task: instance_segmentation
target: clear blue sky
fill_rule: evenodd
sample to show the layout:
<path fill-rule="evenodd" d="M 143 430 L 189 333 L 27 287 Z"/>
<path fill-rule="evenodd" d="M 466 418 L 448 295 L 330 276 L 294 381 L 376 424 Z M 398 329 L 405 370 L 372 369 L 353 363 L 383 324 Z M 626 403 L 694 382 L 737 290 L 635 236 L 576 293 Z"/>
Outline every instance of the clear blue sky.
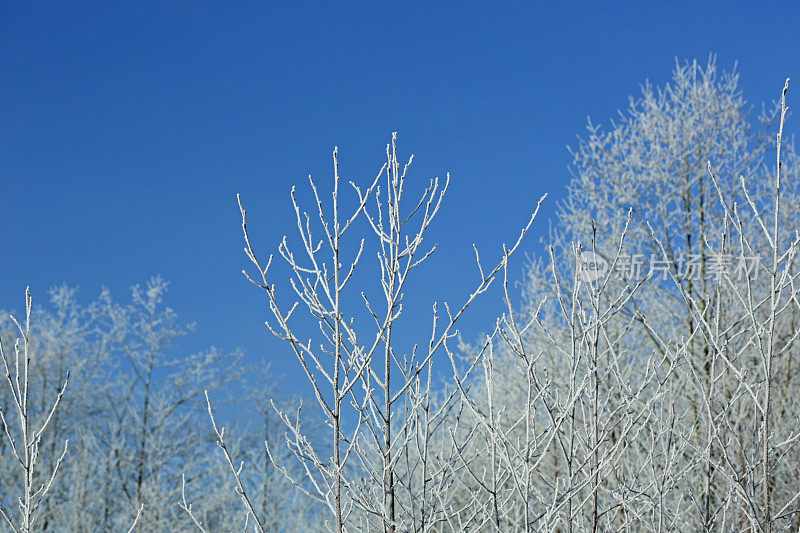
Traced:
<path fill-rule="evenodd" d="M 332 146 L 339 145 L 343 175 L 364 182 L 374 175 L 391 132 L 398 130 L 402 154 L 415 153 L 413 183 L 422 186 L 430 177 L 452 172 L 451 192 L 433 236 L 442 247 L 406 297 L 423 301 L 425 311 L 433 298 L 455 300 L 474 284 L 471 243 L 479 243 L 487 256 L 522 226 L 542 192 L 551 195 L 536 232 L 527 242 L 525 253 L 540 254 L 539 239 L 568 180 L 568 145 L 583 131 L 587 115 L 606 123 L 646 78 L 663 85 L 677 57 L 706 59 L 713 51 L 726 69 L 738 59 L 744 93 L 753 104 L 776 98 L 786 76 L 800 77 L 800 10 L 797 4 L 718 2 L 511 3 L 433 2 L 37 2 L 5 0 L 0 7 L 0 308 L 20 308 L 26 283 L 40 300 L 49 286 L 62 282 L 80 286 L 83 299 L 94 298 L 105 283 L 122 299 L 128 286 L 158 272 L 171 282 L 169 302 L 185 320 L 199 323 L 185 349 L 214 344 L 226 350 L 241 345 L 253 360 L 267 357 L 289 386 L 303 391 L 295 362 L 268 336 L 263 296 L 240 276 L 245 265 L 235 193 L 243 193 L 257 247 L 264 253 L 274 249 L 282 235 L 294 228 L 287 195 L 292 184 L 304 186 L 307 173 L 327 183 Z M 497 292 L 464 323 L 468 330 L 480 327 L 499 306 Z M 800 84 L 789 100 L 800 106 Z"/>

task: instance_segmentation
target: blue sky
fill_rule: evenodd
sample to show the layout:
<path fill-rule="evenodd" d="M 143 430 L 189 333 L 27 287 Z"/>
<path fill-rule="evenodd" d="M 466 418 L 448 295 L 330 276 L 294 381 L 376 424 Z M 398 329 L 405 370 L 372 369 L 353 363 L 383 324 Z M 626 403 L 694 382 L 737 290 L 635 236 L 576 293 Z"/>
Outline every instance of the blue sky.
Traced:
<path fill-rule="evenodd" d="M 584 128 L 587 116 L 606 123 L 647 78 L 660 85 L 667 80 L 676 58 L 706 58 L 716 52 L 720 67 L 729 68 L 738 60 L 743 92 L 753 105 L 776 98 L 786 76 L 800 76 L 799 9 L 798 4 L 718 2 L 415 3 L 137 2 L 5 2 L 0 5 L 0 216 L 0 308 L 20 308 L 27 283 L 40 300 L 48 287 L 61 282 L 80 286 L 83 299 L 94 298 L 105 284 L 122 300 L 129 285 L 159 273 L 172 282 L 168 303 L 199 328 L 183 345 L 186 351 L 213 344 L 224 349 L 245 348 L 250 362 L 268 359 L 289 389 L 304 391 L 295 361 L 266 332 L 264 298 L 239 273 L 245 265 L 235 193 L 243 195 L 255 244 L 264 253 L 274 250 L 282 235 L 294 227 L 287 194 L 294 183 L 304 188 L 309 173 L 323 185 L 331 175 L 331 149 L 339 145 L 342 174 L 363 184 L 375 174 L 392 131 L 398 131 L 401 154 L 415 153 L 411 184 L 422 187 L 430 177 L 452 173 L 451 189 L 432 238 L 441 244 L 437 255 L 406 294 L 426 311 L 434 298 L 455 302 L 474 285 L 471 243 L 478 243 L 486 258 L 526 222 L 541 193 L 551 195 L 524 251 L 532 256 L 543 252 L 539 240 L 569 179 L 567 147 Z M 501 305 L 495 291 L 463 323 L 468 336 L 486 325 Z M 410 318 L 409 331 L 428 326 L 427 314 Z M 516 261 L 514 273 L 521 274 L 524 261 Z M 788 98 L 800 102 L 800 89 Z"/>

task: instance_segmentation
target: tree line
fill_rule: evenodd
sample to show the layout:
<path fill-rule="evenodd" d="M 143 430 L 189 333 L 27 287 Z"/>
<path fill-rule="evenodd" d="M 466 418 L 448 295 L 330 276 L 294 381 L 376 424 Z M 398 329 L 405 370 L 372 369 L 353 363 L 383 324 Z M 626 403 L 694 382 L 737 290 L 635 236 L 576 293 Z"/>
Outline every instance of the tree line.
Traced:
<path fill-rule="evenodd" d="M 291 193 L 296 228 L 271 255 L 252 246 L 243 197 L 239 199 L 248 279 L 267 301 L 267 331 L 282 341 L 314 394 L 303 403 L 280 395 L 266 374 L 249 397 L 252 423 L 228 425 L 215 408 L 224 391 L 241 387 L 241 355 L 214 350 L 176 359 L 173 345 L 190 330 L 162 301 L 167 284 L 158 277 L 132 289 L 129 304 L 117 303 L 106 290 L 89 306 L 81 307 L 69 287 L 54 288 L 49 306 L 33 310 L 27 295 L 25 318 L 4 324 L 2 422 L 0 509 L 13 531 L 71 530 L 343 531 L 797 531 L 800 526 L 800 383 L 796 339 L 800 335 L 797 269 L 800 161 L 786 132 L 788 79 L 776 102 L 755 115 L 739 89 L 737 72 L 720 72 L 713 60 L 677 63 L 670 81 L 660 88 L 647 83 L 607 127 L 591 122 L 571 151 L 570 180 L 542 255 L 529 258 L 519 297 L 509 267 L 526 243 L 545 197 L 532 196 L 530 221 L 494 254 L 474 247 L 475 267 L 460 302 L 431 302 L 430 329 L 412 348 L 401 343 L 406 282 L 437 253 L 427 237 L 448 191 L 449 175 L 418 187 L 410 177 L 412 158 L 401 160 L 393 134 L 377 177 L 364 183 L 343 183 L 336 149 L 330 190 L 309 177 L 310 206 Z M 506 307 L 485 333 L 458 331 L 459 318 L 493 286 L 500 286 Z M 276 260 L 289 269 L 289 280 L 274 275 Z"/>

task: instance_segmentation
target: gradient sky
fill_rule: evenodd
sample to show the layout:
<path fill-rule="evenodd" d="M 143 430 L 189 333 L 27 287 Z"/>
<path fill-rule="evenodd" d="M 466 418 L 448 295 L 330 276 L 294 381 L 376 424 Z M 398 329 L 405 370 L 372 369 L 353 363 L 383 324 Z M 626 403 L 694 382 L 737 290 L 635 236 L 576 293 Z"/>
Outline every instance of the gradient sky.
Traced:
<path fill-rule="evenodd" d="M 541 193 L 551 195 L 524 253 L 542 254 L 540 239 L 568 181 L 569 145 L 584 129 L 587 116 L 606 124 L 646 79 L 663 86 L 677 58 L 706 58 L 716 52 L 719 66 L 728 69 L 738 60 L 743 92 L 753 106 L 776 98 L 786 76 L 800 76 L 800 5 L 795 3 L 683 2 L 572 2 L 568 3 L 378 2 L 40 2 L 3 0 L 0 11 L 0 308 L 21 309 L 26 284 L 41 301 L 48 287 L 63 282 L 80 287 L 83 301 L 93 299 L 105 284 L 123 301 L 128 286 L 159 273 L 172 282 L 167 303 L 199 328 L 180 348 L 189 351 L 213 344 L 225 350 L 242 346 L 251 362 L 268 359 L 288 390 L 306 391 L 295 362 L 262 326 L 267 314 L 262 295 L 239 273 L 245 265 L 235 193 L 243 194 L 255 243 L 263 255 L 274 250 L 282 235 L 294 229 L 288 194 L 293 183 L 303 189 L 309 173 L 324 187 L 330 183 L 332 147 L 339 146 L 342 175 L 364 184 L 376 174 L 392 131 L 399 131 L 400 154 L 416 154 L 410 184 L 422 188 L 429 178 L 452 172 L 451 189 L 431 237 L 441 248 L 407 292 L 406 299 L 422 302 L 408 327 L 427 330 L 432 299 L 458 301 L 475 283 L 471 244 L 477 243 L 487 259 L 526 222 Z M 495 291 L 462 324 L 469 337 L 489 324 L 501 304 Z M 789 104 L 800 101 L 800 87 L 789 92 Z M 520 257 L 512 268 L 518 277 L 525 263 Z"/>

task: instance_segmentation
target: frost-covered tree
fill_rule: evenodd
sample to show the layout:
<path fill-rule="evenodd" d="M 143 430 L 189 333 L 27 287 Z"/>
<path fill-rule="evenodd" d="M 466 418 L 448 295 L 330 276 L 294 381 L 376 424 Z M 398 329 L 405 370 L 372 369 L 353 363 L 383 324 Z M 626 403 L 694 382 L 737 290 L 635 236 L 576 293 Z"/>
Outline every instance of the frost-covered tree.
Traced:
<path fill-rule="evenodd" d="M 794 354 L 798 306 L 794 284 L 798 161 L 791 144 L 781 140 L 786 108 L 753 119 L 738 88 L 736 73 L 719 74 L 713 59 L 703 68 L 696 61 L 677 65 L 671 82 L 659 90 L 648 84 L 607 129 L 591 124 L 573 152 L 573 176 L 566 200 L 560 205 L 549 258 L 534 259 L 529 269 L 521 315 L 536 317 L 526 335 L 506 341 L 492 370 L 504 384 L 491 403 L 508 406 L 529 404 L 530 394 L 544 405 L 540 423 L 561 424 L 551 449 L 546 449 L 537 491 L 565 501 L 554 528 L 603 530 L 627 527 L 660 531 L 687 527 L 697 530 L 776 530 L 797 523 L 797 486 L 790 481 L 796 474 L 798 368 Z M 549 387 L 530 389 L 531 352 Z M 509 504 L 524 510 L 529 499 L 511 499 Z M 778 141 L 766 132 L 779 125 Z M 778 165 L 764 158 L 770 154 L 778 155 Z"/>
<path fill-rule="evenodd" d="M 386 150 L 386 162 L 365 189 L 352 182 L 354 200 L 343 200 L 336 149 L 333 155 L 333 190 L 330 204 L 323 201 L 314 179 L 309 180 L 314 199 L 313 215 L 303 211 L 293 189 L 292 198 L 299 238 L 297 246 L 284 237 L 278 251 L 292 273 L 287 297 L 272 280 L 272 255 L 262 258 L 252 248 L 245 212 L 241 209 L 245 251 L 256 272 L 246 276 L 265 293 L 272 316 L 267 324 L 272 333 L 287 344 L 313 389 L 318 411 L 328 427 L 330 437 L 316 444 L 308 439 L 301 414 L 275 409 L 288 430 L 287 445 L 304 468 L 302 477 L 286 475 L 312 499 L 329 509 L 328 528 L 333 531 L 376 530 L 387 532 L 443 528 L 462 513 L 448 491 L 463 472 L 446 421 L 456 408 L 456 387 L 441 393 L 432 388 L 435 362 L 450 351 L 457 320 L 503 271 L 533 221 L 533 216 L 512 247 L 504 247 L 499 263 L 486 269 L 477 254 L 476 282 L 463 302 L 454 307 L 433 305 L 431 335 L 409 349 L 398 344 L 397 332 L 402 323 L 404 287 L 409 276 L 433 254 L 436 247 L 425 244 L 425 236 L 438 212 L 449 183 L 433 179 L 417 198 L 406 204 L 409 162 L 400 165 L 394 135 Z M 253 487 L 247 487 L 224 439 L 225 434 L 211 415 L 213 424 L 243 502 L 258 529 L 264 530 L 264 520 L 255 508 Z M 372 249 L 378 259 L 371 277 L 364 277 L 362 252 Z M 285 469 L 273 456 L 276 468 Z"/>
<path fill-rule="evenodd" d="M 0 410 L 0 425 L 4 437 L 3 478 L 3 488 L 9 491 L 0 501 L 0 515 L 5 525 L 15 532 L 26 533 L 37 530 L 41 524 L 42 506 L 46 503 L 68 449 L 68 443 L 66 439 L 51 455 L 43 437 L 52 429 L 69 381 L 69 372 L 59 375 L 54 395 L 50 396 L 46 386 L 36 379 L 41 365 L 32 346 L 32 298 L 29 289 L 25 292 L 25 317 L 22 323 L 11 315 L 11 320 L 16 328 L 17 337 L 8 349 L 0 336 L 0 358 L 3 366 L 5 395 Z"/>
<path fill-rule="evenodd" d="M 195 508 L 213 530 L 238 529 L 246 516 L 238 507 L 233 487 L 219 481 L 223 476 L 213 474 L 224 466 L 214 453 L 215 444 L 206 422 L 205 391 L 236 390 L 254 386 L 240 379 L 239 353 L 224 354 L 215 349 L 183 356 L 179 339 L 190 330 L 163 301 L 168 284 L 156 277 L 143 286 L 133 286 L 129 302 L 117 302 L 106 289 L 90 305 L 81 306 L 75 289 L 60 285 L 50 291 L 50 302 L 28 309 L 31 319 L 17 324 L 8 318 L 0 323 L 0 336 L 10 376 L 3 378 L 0 401 L 9 432 L 0 443 L 0 504 L 18 531 L 127 531 L 133 523 L 144 531 L 171 531 L 192 526 L 181 506 L 184 492 L 198 502 Z M 252 477 L 270 501 L 259 501 L 263 508 L 273 509 L 273 524 L 279 520 L 274 510 L 314 520 L 307 503 L 301 506 L 284 476 L 269 469 L 264 448 L 247 459 L 260 468 Z M 242 412 L 263 416 L 266 388 L 258 386 L 260 405 L 256 408 L 247 397 L 233 397 Z M 264 421 L 261 434 L 276 442 L 282 434 L 272 419 Z M 287 409 L 296 402 L 268 389 L 277 404 Z M 258 450 L 249 442 L 236 443 L 244 450 Z M 20 420 L 27 420 L 27 438 L 23 438 Z M 64 391 L 64 379 L 69 371 L 71 385 Z M 48 475 L 59 473 L 49 484 Z M 46 419 L 45 432 L 38 427 Z M 39 493 L 43 481 L 47 490 Z M 63 454 L 66 440 L 70 448 Z"/>

